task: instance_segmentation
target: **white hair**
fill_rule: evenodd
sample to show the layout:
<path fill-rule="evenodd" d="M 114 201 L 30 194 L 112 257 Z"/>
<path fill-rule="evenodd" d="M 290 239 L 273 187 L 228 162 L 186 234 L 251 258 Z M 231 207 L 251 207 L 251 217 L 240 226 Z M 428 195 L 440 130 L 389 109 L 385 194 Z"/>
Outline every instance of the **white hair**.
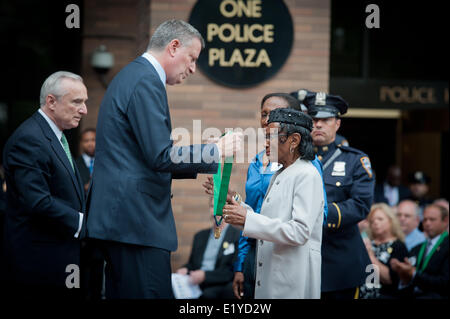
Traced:
<path fill-rule="evenodd" d="M 76 74 L 70 72 L 64 71 L 59 71 L 50 75 L 44 82 L 41 88 L 40 93 L 40 106 L 43 107 L 46 102 L 46 98 L 49 94 L 53 94 L 57 97 L 62 97 L 65 93 L 61 87 L 61 81 L 65 78 L 67 78 L 84 83 L 82 77 Z"/>

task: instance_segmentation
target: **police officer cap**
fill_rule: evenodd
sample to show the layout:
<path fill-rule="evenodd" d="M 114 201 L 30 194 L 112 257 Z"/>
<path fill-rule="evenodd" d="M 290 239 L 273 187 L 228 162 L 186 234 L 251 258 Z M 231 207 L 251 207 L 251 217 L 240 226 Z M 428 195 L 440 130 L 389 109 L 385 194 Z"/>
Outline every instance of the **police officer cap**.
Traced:
<path fill-rule="evenodd" d="M 316 93 L 315 92 L 307 90 L 308 89 L 300 89 L 297 91 L 291 92 L 290 95 L 296 98 L 300 101 L 301 105 L 301 109 L 303 112 L 307 112 L 308 110 L 308 108 L 304 105 L 303 101 L 305 100 L 306 96 L 312 96 Z"/>
<path fill-rule="evenodd" d="M 268 123 L 276 122 L 280 123 L 289 124 L 302 127 L 306 129 L 311 132 L 313 128 L 313 125 L 311 117 L 303 113 L 303 112 L 287 108 L 279 108 L 270 112 Z"/>
<path fill-rule="evenodd" d="M 324 92 L 319 92 L 315 93 L 311 94 L 312 95 L 307 94 L 303 102 L 308 109 L 308 114 L 313 118 L 322 118 L 337 117 L 346 113 L 348 108 L 348 104 L 342 97 L 335 95 L 327 94 Z"/>
<path fill-rule="evenodd" d="M 409 175 L 409 183 L 412 184 L 429 184 L 431 180 L 431 178 L 422 171 L 415 171 Z"/>

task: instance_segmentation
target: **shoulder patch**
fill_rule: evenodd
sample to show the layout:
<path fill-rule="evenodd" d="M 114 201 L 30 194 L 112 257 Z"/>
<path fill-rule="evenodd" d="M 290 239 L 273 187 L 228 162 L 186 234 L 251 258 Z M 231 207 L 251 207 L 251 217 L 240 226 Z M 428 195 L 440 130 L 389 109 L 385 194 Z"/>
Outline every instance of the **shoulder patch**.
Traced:
<path fill-rule="evenodd" d="M 361 156 L 360 160 L 364 169 L 365 169 L 368 174 L 371 179 L 373 175 L 373 173 L 372 171 L 370 159 L 366 156 L 362 157 Z"/>

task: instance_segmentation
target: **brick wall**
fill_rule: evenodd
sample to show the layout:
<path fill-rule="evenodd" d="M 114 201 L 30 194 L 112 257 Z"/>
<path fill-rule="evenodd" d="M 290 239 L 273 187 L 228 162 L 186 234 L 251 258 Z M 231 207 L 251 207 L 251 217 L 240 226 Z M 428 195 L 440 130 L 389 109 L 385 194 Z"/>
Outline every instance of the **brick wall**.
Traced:
<path fill-rule="evenodd" d="M 303 88 L 314 90 L 327 90 L 329 80 L 330 0 L 285 0 L 293 19 L 295 36 L 291 55 L 278 73 L 271 79 L 253 88 L 241 89 L 233 89 L 221 86 L 211 81 L 199 70 L 182 85 L 168 87 L 168 95 L 173 128 L 183 127 L 193 132 L 193 120 L 201 120 L 202 129 L 209 127 L 216 127 L 222 130 L 226 128 L 236 128 L 259 127 L 259 109 L 261 98 L 266 94 L 272 92 L 288 92 Z M 161 22 L 173 18 L 188 20 L 190 11 L 196 0 L 152 0 L 150 4 L 146 1 L 127 1 L 125 6 L 116 1 L 85 1 L 83 56 L 83 73 L 89 92 L 89 113 L 82 126 L 95 126 L 99 106 L 104 90 L 89 65 L 90 55 L 98 45 L 105 44 L 115 56 L 116 64 L 109 74 L 109 79 L 138 54 L 142 53 L 148 43 L 148 34 L 145 25 L 150 24 L 150 35 Z M 174 270 L 188 260 L 193 237 L 196 232 L 212 225 L 208 209 L 208 200 L 201 186 L 206 177 L 200 174 L 198 180 L 174 180 L 172 205 L 177 226 L 179 248 L 172 256 L 172 266 Z M 230 184 L 243 195 L 246 173 L 248 164 L 235 164 Z M 145 16 L 144 12 L 149 12 L 150 20 Z M 145 44 L 139 43 L 145 38 Z"/>

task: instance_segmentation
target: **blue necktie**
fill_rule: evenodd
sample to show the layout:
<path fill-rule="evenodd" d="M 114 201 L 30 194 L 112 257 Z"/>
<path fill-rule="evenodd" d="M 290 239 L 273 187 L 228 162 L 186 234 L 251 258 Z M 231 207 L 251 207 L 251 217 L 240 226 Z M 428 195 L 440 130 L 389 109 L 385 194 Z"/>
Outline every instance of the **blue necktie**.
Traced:
<path fill-rule="evenodd" d="M 90 160 L 90 164 L 89 169 L 91 177 L 92 176 L 94 161 L 94 160 L 92 157 Z"/>

